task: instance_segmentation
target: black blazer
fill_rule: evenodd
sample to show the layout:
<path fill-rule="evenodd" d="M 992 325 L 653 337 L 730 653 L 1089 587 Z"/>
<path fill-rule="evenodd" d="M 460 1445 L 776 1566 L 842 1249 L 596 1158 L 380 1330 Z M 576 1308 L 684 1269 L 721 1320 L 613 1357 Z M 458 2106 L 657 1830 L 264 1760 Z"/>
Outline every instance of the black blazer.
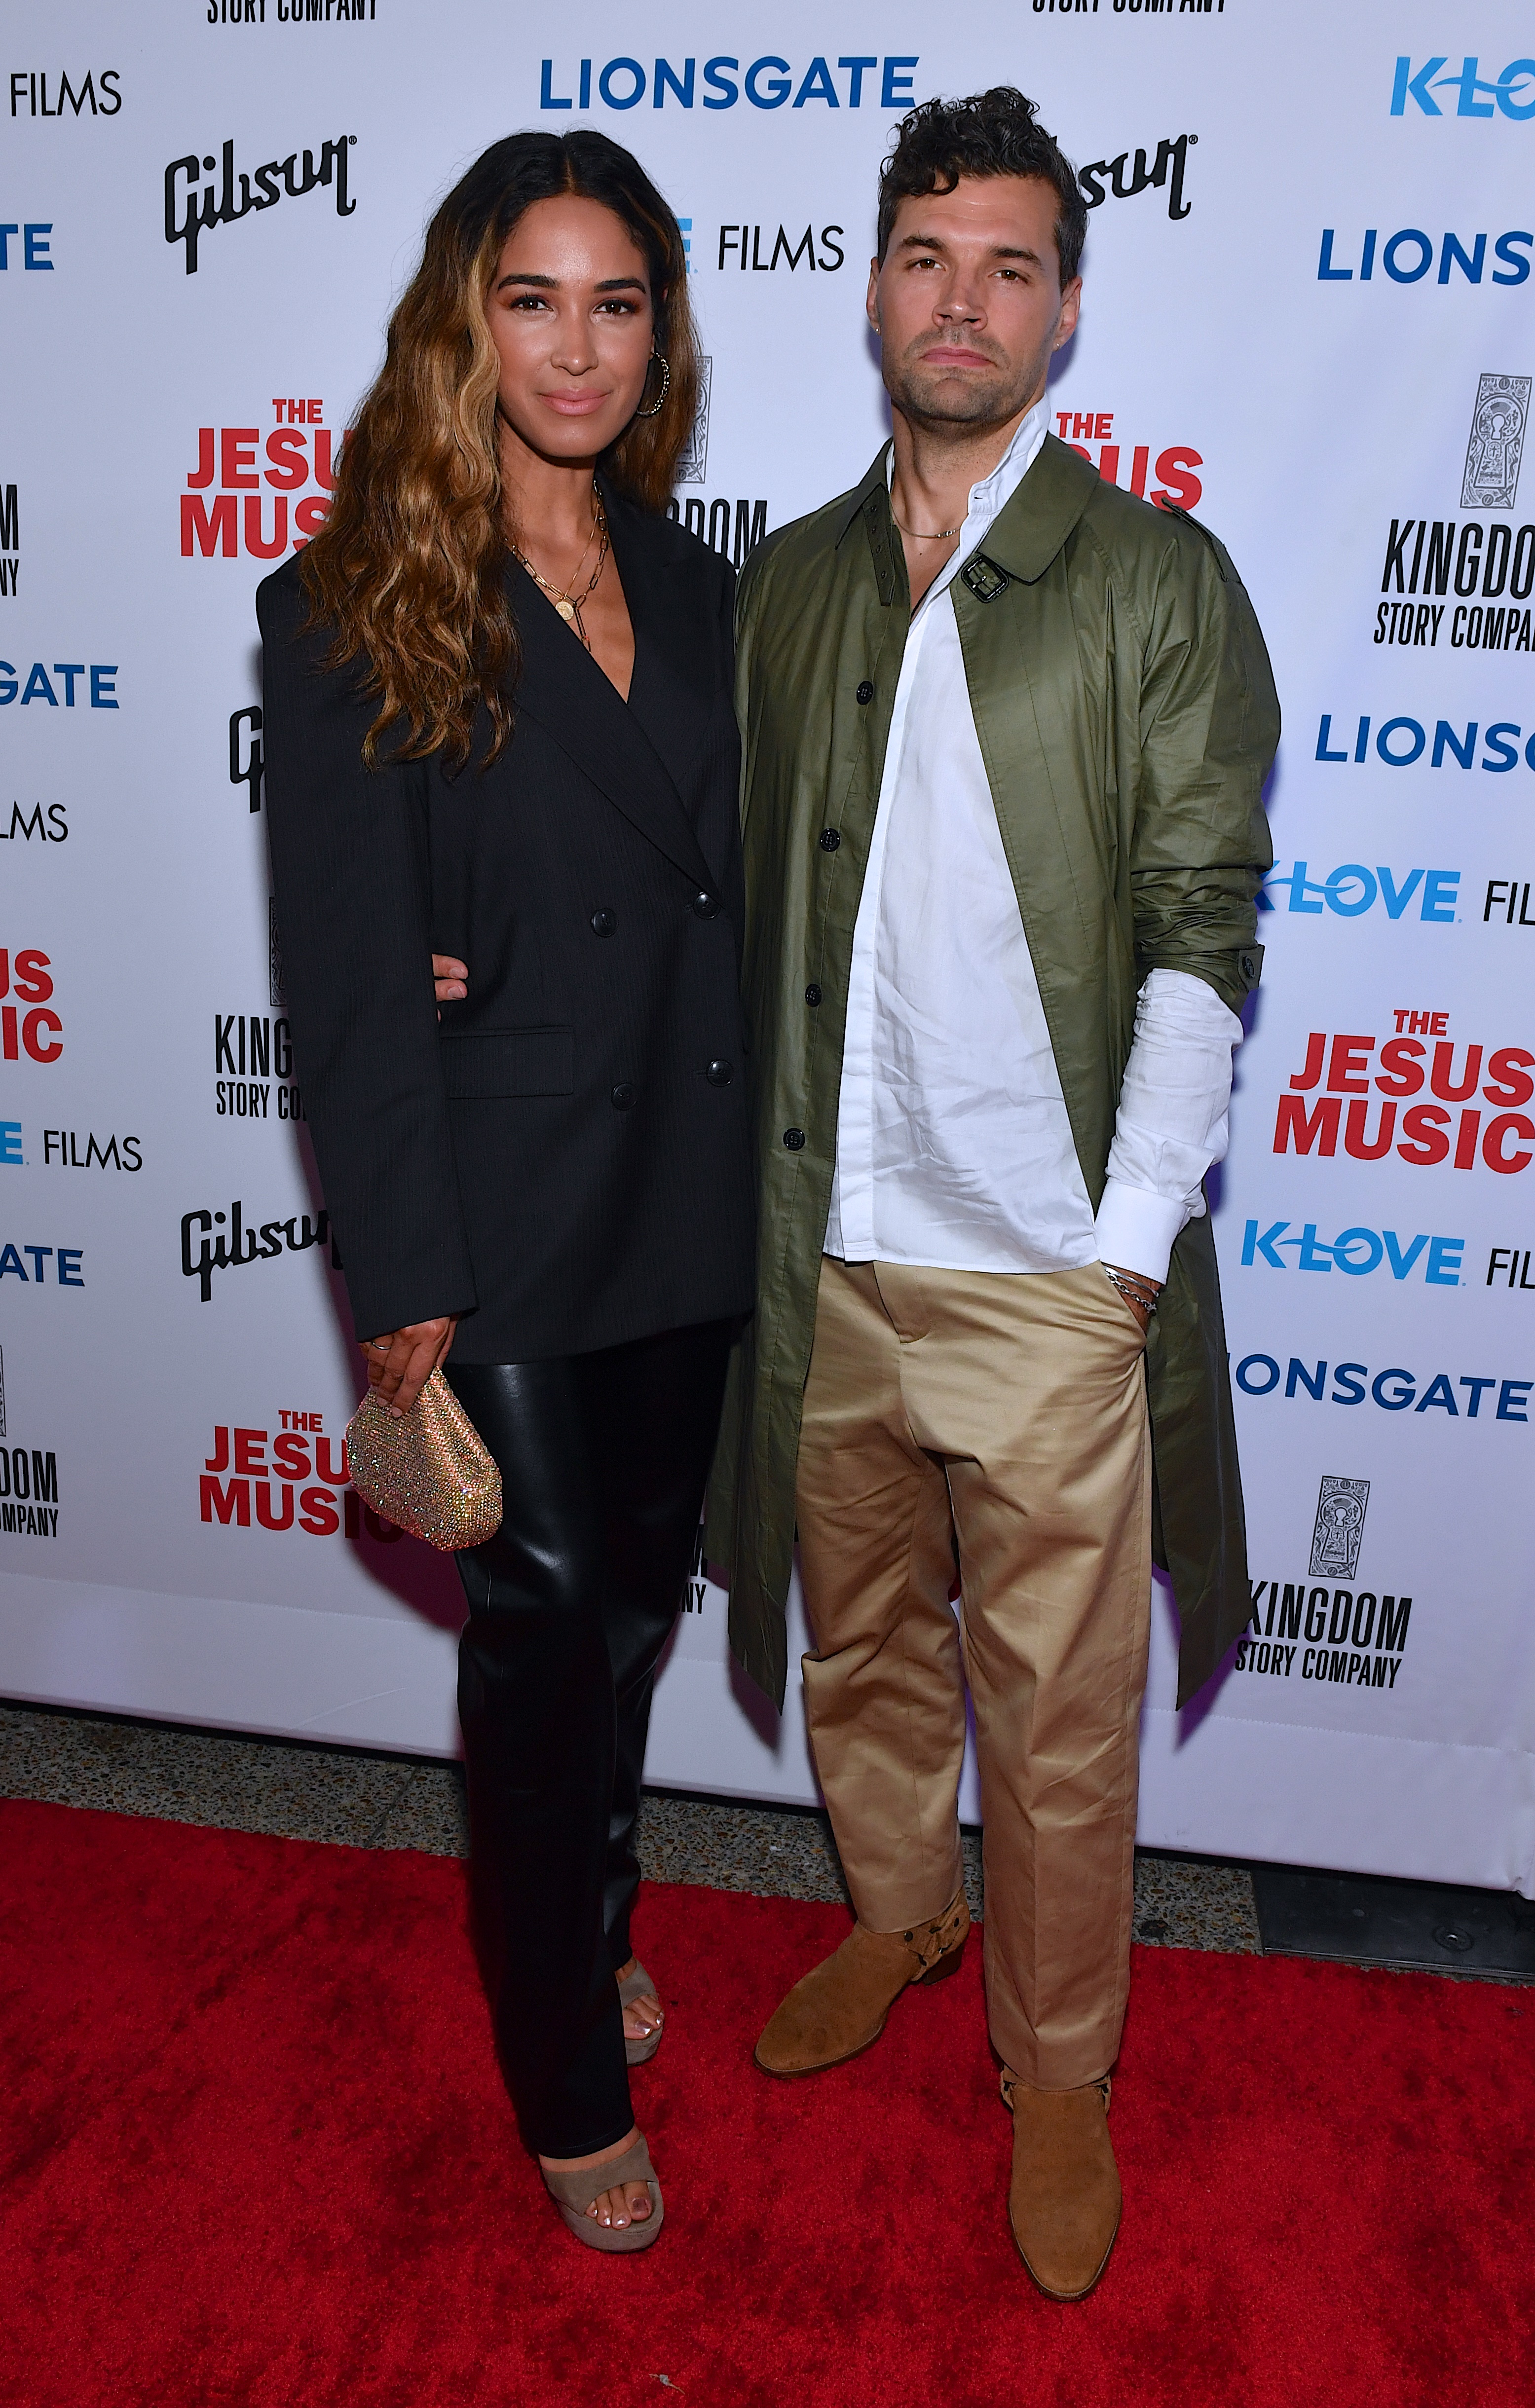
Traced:
<path fill-rule="evenodd" d="M 375 710 L 354 672 L 324 669 L 325 634 L 309 630 L 297 555 L 259 587 L 269 835 L 286 995 L 304 1099 L 360 1338 L 439 1314 L 462 1313 L 454 1359 L 487 1364 L 580 1353 L 751 1308 L 753 1242 L 745 1034 L 738 987 L 742 904 L 738 809 L 739 741 L 732 703 L 732 570 L 674 522 L 643 514 L 604 487 L 613 551 L 635 630 L 636 660 L 628 705 L 519 566 L 510 569 L 523 652 L 514 738 L 493 769 L 481 770 L 489 726 L 482 712 L 469 766 L 449 778 L 438 758 L 366 770 L 360 745 Z M 435 949 L 468 964 L 468 998 L 436 1014 L 429 955 Z"/>

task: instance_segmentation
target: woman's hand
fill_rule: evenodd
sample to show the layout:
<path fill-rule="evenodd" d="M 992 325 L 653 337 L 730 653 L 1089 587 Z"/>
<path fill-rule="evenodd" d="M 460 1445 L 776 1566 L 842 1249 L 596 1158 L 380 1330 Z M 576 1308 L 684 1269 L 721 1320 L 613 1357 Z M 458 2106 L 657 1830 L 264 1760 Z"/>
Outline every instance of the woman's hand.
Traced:
<path fill-rule="evenodd" d="M 434 953 L 432 959 L 436 997 L 438 1007 L 445 1002 L 466 999 L 466 995 L 467 968 L 466 964 L 451 956 Z"/>
<path fill-rule="evenodd" d="M 457 1316 L 429 1319 L 365 1342 L 369 1385 L 398 1417 L 408 1412 L 432 1372 L 446 1359 L 454 1339 Z"/>

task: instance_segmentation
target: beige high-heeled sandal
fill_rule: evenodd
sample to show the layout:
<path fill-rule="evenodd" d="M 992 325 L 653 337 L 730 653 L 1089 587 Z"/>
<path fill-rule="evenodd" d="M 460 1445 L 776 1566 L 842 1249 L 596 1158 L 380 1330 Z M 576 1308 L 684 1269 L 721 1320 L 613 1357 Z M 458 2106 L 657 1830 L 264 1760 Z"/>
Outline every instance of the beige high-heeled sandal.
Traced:
<path fill-rule="evenodd" d="M 569 2230 L 586 2245 L 604 2253 L 629 2253 L 648 2247 L 658 2236 L 664 2218 L 662 2192 L 650 2159 L 643 2134 L 618 2158 L 581 2170 L 556 2172 L 540 2168 L 543 2181 Z M 653 2205 L 650 2218 L 621 2227 L 604 2226 L 586 2212 L 599 2193 L 639 2180 L 644 2181 Z"/>
<path fill-rule="evenodd" d="M 659 1994 L 655 1985 L 636 1957 L 634 1972 L 618 1985 L 621 2008 L 626 2007 L 641 1997 L 648 1995 L 656 1997 L 659 2004 Z M 665 2015 L 649 2035 L 636 2040 L 624 2034 L 626 2065 L 633 2067 L 648 2062 L 656 2053 L 664 2032 Z"/>

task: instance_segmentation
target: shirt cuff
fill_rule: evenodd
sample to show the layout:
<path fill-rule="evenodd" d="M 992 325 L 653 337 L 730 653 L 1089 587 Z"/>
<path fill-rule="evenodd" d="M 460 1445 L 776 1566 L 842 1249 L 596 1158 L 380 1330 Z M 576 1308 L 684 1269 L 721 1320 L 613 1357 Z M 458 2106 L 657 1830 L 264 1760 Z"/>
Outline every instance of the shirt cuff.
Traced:
<path fill-rule="evenodd" d="M 1184 1204 L 1109 1177 L 1095 1222 L 1097 1258 L 1161 1283 L 1166 1280 L 1172 1245 L 1188 1219 Z"/>

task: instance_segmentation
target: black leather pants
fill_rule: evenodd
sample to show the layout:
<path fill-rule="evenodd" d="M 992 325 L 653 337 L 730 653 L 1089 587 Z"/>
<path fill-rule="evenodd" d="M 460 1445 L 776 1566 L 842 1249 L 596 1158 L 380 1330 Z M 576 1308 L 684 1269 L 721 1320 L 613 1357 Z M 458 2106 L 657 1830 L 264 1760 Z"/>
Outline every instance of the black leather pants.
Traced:
<path fill-rule="evenodd" d="M 639 1873 L 633 1842 L 654 1672 L 680 1605 L 718 1423 L 732 1325 L 715 1322 L 586 1354 L 523 1364 L 444 1366 L 445 1374 L 502 1472 L 505 1519 L 492 1541 L 457 1558 L 470 1610 L 460 1648 L 459 1708 L 466 1753 L 477 1916 L 491 1984 L 498 2054 L 527 2143 L 545 2157 L 586 2156 L 622 2139 L 633 2124 L 615 1971 L 631 1955 L 628 1922 Z"/>

